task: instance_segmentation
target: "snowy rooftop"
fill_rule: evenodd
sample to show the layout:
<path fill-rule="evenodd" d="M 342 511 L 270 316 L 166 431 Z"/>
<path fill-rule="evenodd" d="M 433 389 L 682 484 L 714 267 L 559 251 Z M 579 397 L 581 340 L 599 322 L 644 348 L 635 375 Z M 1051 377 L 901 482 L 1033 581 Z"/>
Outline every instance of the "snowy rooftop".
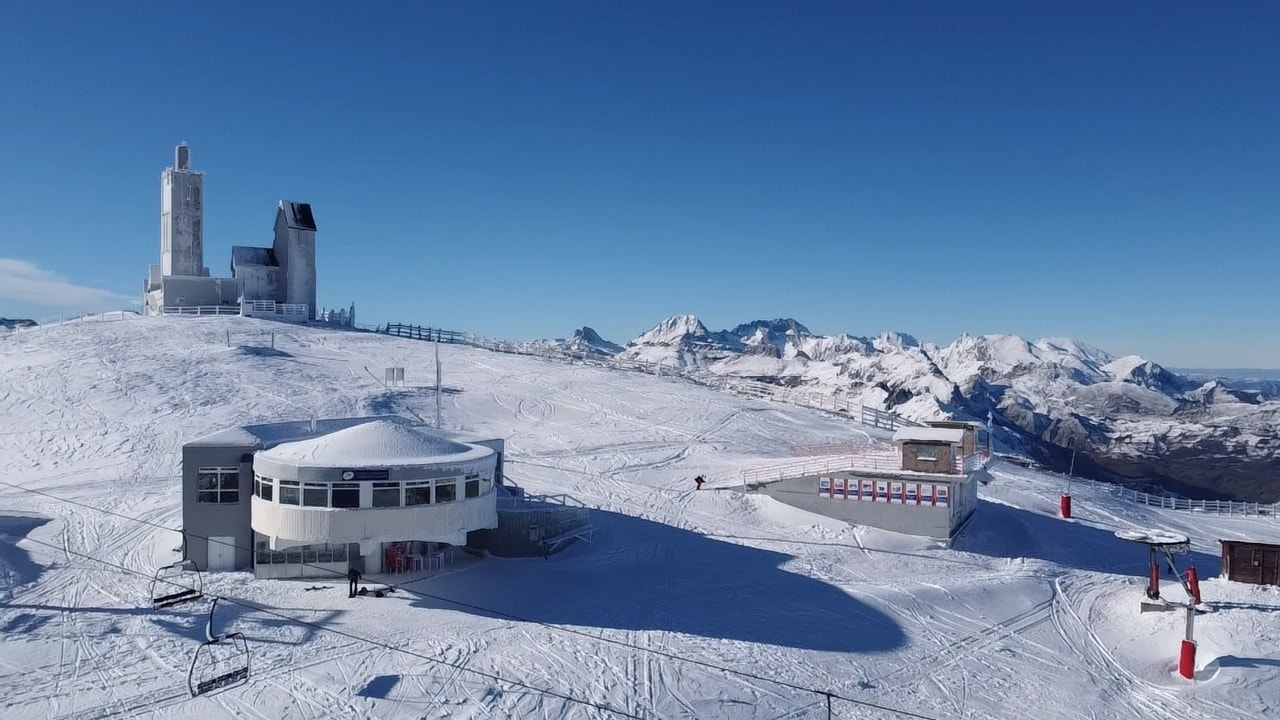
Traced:
<path fill-rule="evenodd" d="M 911 442 L 923 442 L 946 443 L 958 445 L 963 442 L 965 431 L 959 428 L 903 427 L 895 432 L 892 439 L 894 443 Z"/>
<path fill-rule="evenodd" d="M 402 423 L 384 419 L 378 419 L 308 439 L 282 443 L 259 454 L 263 459 L 303 466 L 396 466 L 433 464 L 443 462 L 462 462 L 476 460 L 493 454 L 493 450 L 482 446 L 473 446 L 457 442 L 433 431 L 410 427 Z"/>

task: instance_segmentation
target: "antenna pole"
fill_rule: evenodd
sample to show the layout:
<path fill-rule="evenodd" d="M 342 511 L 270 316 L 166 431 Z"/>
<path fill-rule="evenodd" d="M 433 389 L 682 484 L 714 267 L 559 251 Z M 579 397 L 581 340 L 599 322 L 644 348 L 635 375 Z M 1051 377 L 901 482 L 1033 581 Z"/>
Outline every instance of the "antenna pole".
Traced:
<path fill-rule="evenodd" d="M 435 356 L 436 384 L 435 390 L 436 402 L 436 412 L 435 425 L 437 429 L 441 429 L 441 370 L 439 356 L 439 341 L 434 342 Z"/>

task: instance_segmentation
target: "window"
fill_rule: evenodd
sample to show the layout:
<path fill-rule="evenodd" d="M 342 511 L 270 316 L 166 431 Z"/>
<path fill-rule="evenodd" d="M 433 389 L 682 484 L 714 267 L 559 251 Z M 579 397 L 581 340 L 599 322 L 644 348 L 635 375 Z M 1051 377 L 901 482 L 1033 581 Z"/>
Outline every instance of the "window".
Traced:
<path fill-rule="evenodd" d="M 1261 549 L 1253 549 L 1251 555 L 1251 564 L 1254 566 L 1261 566 L 1262 562 L 1262 556 L 1263 554 Z"/>
<path fill-rule="evenodd" d="M 328 507 L 328 497 L 329 487 L 327 483 L 303 483 L 302 505 L 308 507 Z"/>
<path fill-rule="evenodd" d="M 332 486 L 332 507 L 337 508 L 360 508 L 359 483 L 334 483 Z"/>
<path fill-rule="evenodd" d="M 301 496 L 300 491 L 299 482 L 291 480 L 279 480 L 280 489 L 279 504 L 300 505 Z"/>
<path fill-rule="evenodd" d="M 457 487 L 455 479 L 451 478 L 446 480 L 437 481 L 435 498 L 437 503 L 441 503 L 452 502 L 456 500 L 456 495 Z"/>
<path fill-rule="evenodd" d="M 401 486 L 399 482 L 373 482 L 373 507 L 399 507 L 402 505 L 401 498 Z"/>
<path fill-rule="evenodd" d="M 471 498 L 478 497 L 480 493 L 480 480 L 478 479 L 467 479 L 465 482 L 465 498 Z"/>
<path fill-rule="evenodd" d="M 405 481 L 405 506 L 411 506 L 431 504 L 431 489 L 432 481 L 428 480 Z"/>
<path fill-rule="evenodd" d="M 272 478 L 264 477 L 260 477 L 258 480 L 259 484 L 258 495 L 262 500 L 271 501 L 273 498 L 274 481 Z"/>
<path fill-rule="evenodd" d="M 264 565 L 294 563 L 348 563 L 348 546 L 344 544 L 316 544 L 291 547 L 285 550 L 275 551 L 270 550 L 267 541 L 257 541 L 255 548 L 255 562 L 259 565 Z"/>
<path fill-rule="evenodd" d="M 199 467 L 197 473 L 197 502 L 202 503 L 225 504 L 239 504 L 239 469 L 234 467 Z"/>
<path fill-rule="evenodd" d="M 916 456 L 917 460 L 932 461 L 937 461 L 938 457 L 938 450 L 937 446 L 924 445 L 916 447 Z"/>

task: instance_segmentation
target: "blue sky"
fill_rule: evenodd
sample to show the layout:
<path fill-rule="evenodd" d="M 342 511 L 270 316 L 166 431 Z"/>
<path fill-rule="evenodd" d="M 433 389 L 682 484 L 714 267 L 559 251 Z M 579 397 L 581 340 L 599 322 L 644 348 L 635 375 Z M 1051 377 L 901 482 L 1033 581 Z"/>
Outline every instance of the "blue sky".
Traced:
<path fill-rule="evenodd" d="M 515 340 L 565 336 L 585 324 L 622 344 L 672 314 L 696 313 L 713 331 L 759 318 L 794 317 L 821 334 L 899 331 L 944 344 L 963 332 L 1075 337 L 1118 354 L 1138 353 L 1170 366 L 1280 367 L 1280 300 L 1275 289 L 1280 247 L 1280 4 L 1154 2 L 619 3 L 583 2 L 397 3 L 398 8 L 317 10 L 314 3 L 26 3 L 7 7 L 0 38 L 0 315 L 41 317 L 133 301 L 159 251 L 159 177 L 180 140 L 191 143 L 194 166 L 206 173 L 206 266 L 225 276 L 232 244 L 268 244 L 278 199 L 307 200 L 316 208 L 320 305 L 356 304 L 362 322 L 413 321 Z"/>

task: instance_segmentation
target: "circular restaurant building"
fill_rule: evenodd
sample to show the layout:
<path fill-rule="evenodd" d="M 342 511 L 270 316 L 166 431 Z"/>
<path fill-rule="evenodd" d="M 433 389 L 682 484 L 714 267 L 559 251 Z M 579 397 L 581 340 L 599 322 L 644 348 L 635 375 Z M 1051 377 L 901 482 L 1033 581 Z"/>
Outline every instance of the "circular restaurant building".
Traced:
<path fill-rule="evenodd" d="M 389 417 L 251 426 L 216 434 L 184 446 L 184 473 L 194 463 L 196 512 L 184 512 L 184 526 L 188 532 L 188 554 L 202 569 L 231 570 L 251 565 L 258 578 L 345 576 L 351 567 L 367 574 L 423 571 L 437 568 L 447 560 L 452 548 L 466 545 L 468 533 L 499 526 L 495 486 L 501 478 L 502 440 L 460 441 L 433 429 L 414 426 L 400 418 Z M 251 540 L 253 553 L 237 551 Z"/>

